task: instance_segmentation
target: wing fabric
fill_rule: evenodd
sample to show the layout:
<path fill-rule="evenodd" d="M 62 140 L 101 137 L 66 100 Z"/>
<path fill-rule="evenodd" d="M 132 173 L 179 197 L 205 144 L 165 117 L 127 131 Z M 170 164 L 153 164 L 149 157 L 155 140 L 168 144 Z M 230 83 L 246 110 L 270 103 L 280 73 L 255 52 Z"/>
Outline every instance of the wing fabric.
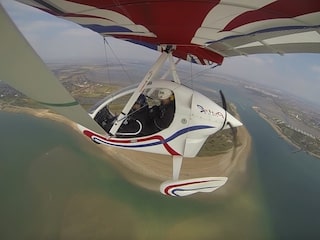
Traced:
<path fill-rule="evenodd" d="M 320 0 L 314 0 L 231 0 L 191 0 L 187 1 L 175 0 L 150 0 L 146 1 L 134 0 L 54 0 L 18 0 L 52 14 L 77 23 L 104 36 L 111 36 L 133 42 L 157 50 L 160 44 L 169 44 L 176 45 L 176 50 L 173 54 L 177 57 L 200 64 L 222 63 L 224 57 L 262 53 L 320 53 Z"/>
<path fill-rule="evenodd" d="M 56 112 L 68 118 L 101 134 L 105 134 L 105 132 L 71 96 L 42 61 L 15 26 L 0 4 L 0 30 L 1 34 L 0 55 L 3 56 L 0 66 L 0 79 L 5 81 L 13 87 L 29 97 L 50 108 Z"/>
<path fill-rule="evenodd" d="M 202 25 L 194 41 L 200 44 L 205 41 L 209 49 L 213 49 L 217 52 L 226 57 L 262 53 L 277 53 L 281 54 L 288 53 L 320 53 L 320 1 L 316 0 L 298 1 L 300 0 L 286 0 L 272 1 L 268 1 L 251 1 L 253 9 L 244 8 L 240 8 L 236 6 L 228 6 L 230 12 L 235 13 L 231 18 L 223 21 L 220 31 L 213 33 L 214 26 L 209 27 L 211 31 L 206 31 L 206 29 L 214 19 L 214 16 L 218 15 L 219 8 L 214 8 Z M 222 5 L 220 8 L 227 7 Z M 258 4 L 263 2 L 265 4 Z"/>

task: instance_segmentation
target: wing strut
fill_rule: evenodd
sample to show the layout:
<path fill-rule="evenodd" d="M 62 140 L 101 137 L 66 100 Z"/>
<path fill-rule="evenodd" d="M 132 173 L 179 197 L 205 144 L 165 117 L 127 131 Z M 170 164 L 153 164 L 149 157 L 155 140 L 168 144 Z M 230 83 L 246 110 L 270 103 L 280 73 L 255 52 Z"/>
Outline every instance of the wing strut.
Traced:
<path fill-rule="evenodd" d="M 176 66 L 181 60 L 182 59 L 178 59 L 175 63 L 173 57 L 171 54 L 169 57 L 170 66 L 170 70 L 169 68 L 168 71 L 160 78 L 165 80 L 171 71 L 174 82 L 179 83 L 177 84 L 181 84 L 181 83 L 180 79 L 177 73 Z"/>
<path fill-rule="evenodd" d="M 170 50 L 166 50 L 162 52 L 162 53 L 150 70 L 148 71 L 143 80 L 142 80 L 137 88 L 130 98 L 120 114 L 118 116 L 112 127 L 109 132 L 109 134 L 114 135 L 116 135 L 117 132 L 124 120 L 126 119 L 127 115 L 138 98 L 143 92 L 145 88 L 146 88 L 148 84 L 153 78 L 167 59 L 172 54 Z"/>

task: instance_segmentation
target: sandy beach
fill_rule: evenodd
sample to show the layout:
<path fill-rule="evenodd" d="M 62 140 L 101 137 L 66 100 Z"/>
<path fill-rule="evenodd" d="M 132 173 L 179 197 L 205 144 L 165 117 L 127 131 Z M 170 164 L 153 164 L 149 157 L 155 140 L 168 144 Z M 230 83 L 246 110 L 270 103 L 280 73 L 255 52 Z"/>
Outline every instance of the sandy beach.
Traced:
<path fill-rule="evenodd" d="M 126 150 L 99 145 L 97 145 L 105 154 L 104 158 L 111 164 L 130 182 L 140 187 L 153 191 L 159 191 L 159 187 L 162 182 L 172 178 L 172 160 L 171 156 L 140 152 L 131 150 Z M 226 175 L 229 179 L 226 185 L 223 189 L 236 189 L 240 183 L 237 177 L 245 177 L 247 166 L 247 161 L 250 155 L 251 149 L 251 138 L 246 128 L 243 126 L 238 128 L 238 142 L 242 144 L 236 148 L 234 157 L 232 158 L 234 149 L 231 149 L 226 153 L 213 156 L 189 158 L 185 158 L 182 164 L 182 168 L 180 174 L 180 179 L 215 176 L 218 177 Z M 2 109 L 6 111 L 17 112 L 22 112 L 34 115 L 34 116 L 48 119 L 64 123 L 71 127 L 80 134 L 76 124 L 62 116 L 51 112 L 45 109 L 38 109 L 15 107 L 10 106 Z M 92 141 L 88 139 L 88 144 L 92 144 Z"/>
<path fill-rule="evenodd" d="M 149 153 L 145 153 L 129 150 L 116 149 L 111 147 L 99 146 L 103 151 L 118 161 L 113 161 L 112 163 L 123 175 L 127 180 L 141 187 L 154 191 L 159 191 L 159 185 L 164 181 L 172 178 L 172 157 L 163 155 Z M 182 164 L 180 175 L 180 179 L 214 176 L 225 176 L 229 177 L 229 184 L 233 185 L 238 183 L 232 181 L 232 178 L 246 173 L 247 161 L 251 151 L 251 138 L 245 127 L 240 127 L 238 130 L 238 140 L 241 144 L 235 151 L 235 155 L 232 159 L 233 152 L 233 148 L 226 153 L 214 156 L 189 158 L 185 158 Z"/>

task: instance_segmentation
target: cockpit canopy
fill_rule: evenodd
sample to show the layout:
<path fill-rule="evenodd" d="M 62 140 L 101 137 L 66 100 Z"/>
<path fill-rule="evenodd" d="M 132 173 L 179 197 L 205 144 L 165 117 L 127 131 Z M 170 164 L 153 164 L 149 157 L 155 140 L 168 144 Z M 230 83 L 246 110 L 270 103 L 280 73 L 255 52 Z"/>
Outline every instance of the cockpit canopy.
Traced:
<path fill-rule="evenodd" d="M 115 137 L 130 138 L 151 135 L 169 127 L 174 118 L 175 110 L 175 104 L 174 91 L 166 87 L 160 87 L 148 86 L 139 97 L 126 117 L 118 131 Z M 91 115 L 98 124 L 108 133 L 113 124 L 117 119 L 117 117 L 127 103 L 133 93 L 136 89 L 138 85 L 133 85 L 112 94 L 108 96 L 98 103 L 95 107 L 91 109 Z"/>

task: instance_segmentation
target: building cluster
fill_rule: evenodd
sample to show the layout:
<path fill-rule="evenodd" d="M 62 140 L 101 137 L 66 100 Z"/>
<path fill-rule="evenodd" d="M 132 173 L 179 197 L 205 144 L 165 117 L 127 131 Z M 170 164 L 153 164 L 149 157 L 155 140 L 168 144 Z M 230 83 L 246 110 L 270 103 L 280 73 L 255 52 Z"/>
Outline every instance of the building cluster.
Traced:
<path fill-rule="evenodd" d="M 259 88 L 247 85 L 246 84 L 245 88 L 252 91 L 259 93 L 263 95 L 275 98 L 280 98 L 279 95 L 277 95 L 273 93 L 267 91 Z"/>
<path fill-rule="evenodd" d="M 283 124 L 287 127 L 295 131 L 311 138 L 315 140 L 318 139 L 318 138 L 311 134 L 295 127 L 291 125 L 286 123 L 282 120 L 278 119 L 273 119 L 274 121 L 277 125 L 279 124 Z"/>
<path fill-rule="evenodd" d="M 7 97 L 19 97 L 24 95 L 22 94 L 18 91 L 6 84 L 2 83 L 0 83 L 0 99 Z"/>

